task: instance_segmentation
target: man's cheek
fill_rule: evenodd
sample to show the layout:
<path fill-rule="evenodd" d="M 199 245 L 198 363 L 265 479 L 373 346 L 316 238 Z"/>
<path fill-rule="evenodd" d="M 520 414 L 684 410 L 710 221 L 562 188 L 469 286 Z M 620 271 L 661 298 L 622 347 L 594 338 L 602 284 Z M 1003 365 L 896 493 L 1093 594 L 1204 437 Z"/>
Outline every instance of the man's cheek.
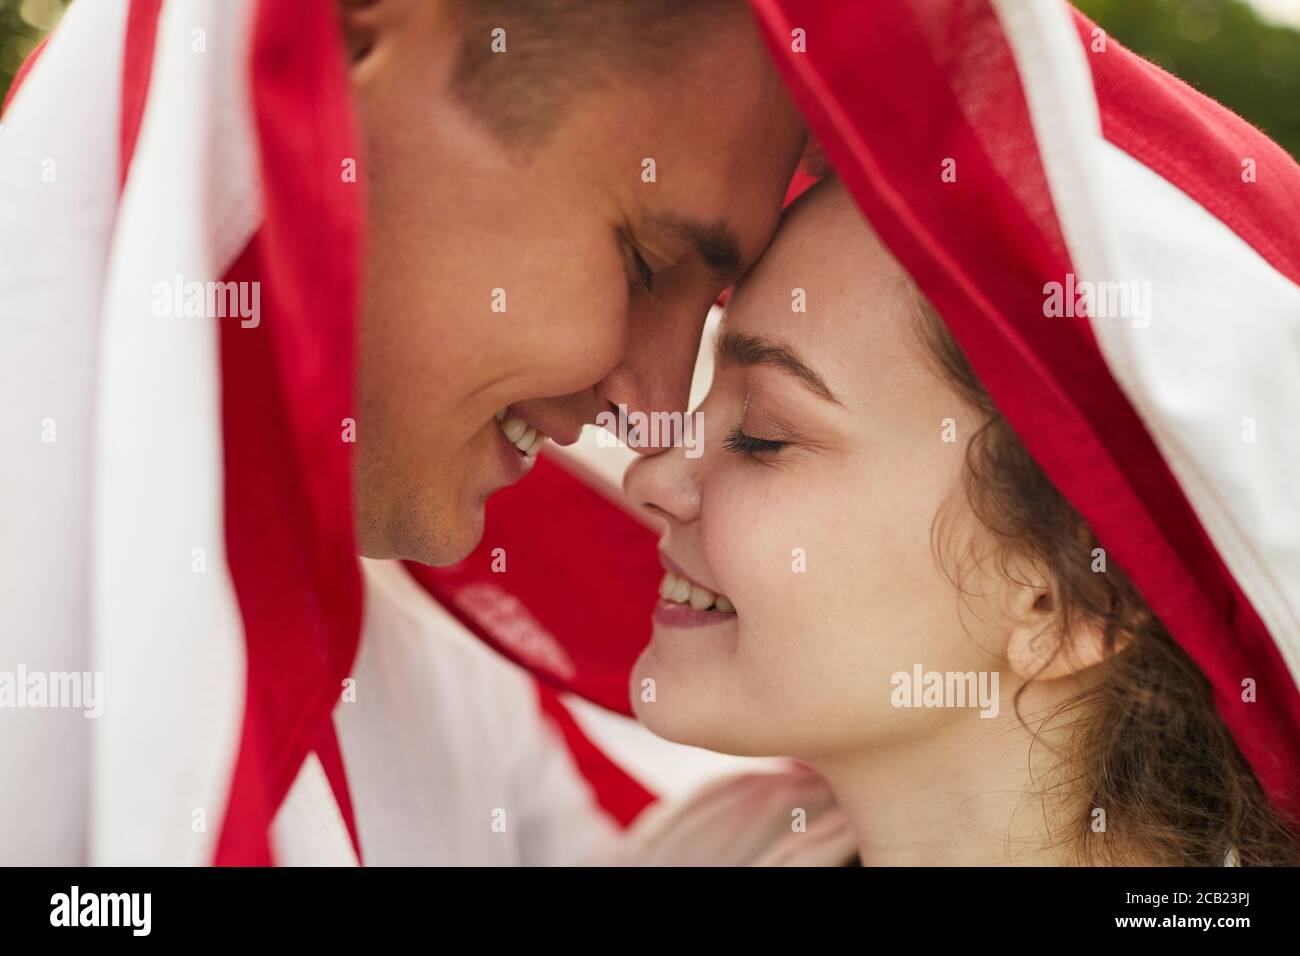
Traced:
<path fill-rule="evenodd" d="M 537 377 L 538 394 L 526 397 L 537 398 L 567 395 L 593 387 L 618 366 L 627 352 L 627 319 L 625 285 L 622 294 L 580 293 L 567 299 L 557 308 L 549 307 L 542 322 L 530 323 L 530 358 Z"/>

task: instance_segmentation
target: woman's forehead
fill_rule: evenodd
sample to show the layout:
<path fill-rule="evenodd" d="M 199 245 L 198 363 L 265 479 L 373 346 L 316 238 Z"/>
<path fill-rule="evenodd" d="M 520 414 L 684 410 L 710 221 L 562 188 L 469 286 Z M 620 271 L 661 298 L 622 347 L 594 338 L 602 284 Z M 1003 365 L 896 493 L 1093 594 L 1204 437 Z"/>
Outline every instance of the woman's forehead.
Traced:
<path fill-rule="evenodd" d="M 859 394 L 865 390 L 862 378 L 898 380 L 902 365 L 918 364 L 914 335 L 915 292 L 908 276 L 880 243 L 845 192 L 817 187 L 798 202 L 807 204 L 785 218 L 773 242 L 758 264 L 737 288 L 724 317 L 723 332 L 750 334 L 791 345 L 838 393 Z"/>

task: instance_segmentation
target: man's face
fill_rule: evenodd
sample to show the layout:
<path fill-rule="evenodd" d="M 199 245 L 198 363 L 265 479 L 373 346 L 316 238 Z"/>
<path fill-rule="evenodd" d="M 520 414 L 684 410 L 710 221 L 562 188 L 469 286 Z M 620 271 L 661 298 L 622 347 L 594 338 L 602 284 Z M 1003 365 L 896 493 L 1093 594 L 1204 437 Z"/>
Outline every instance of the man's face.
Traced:
<path fill-rule="evenodd" d="M 400 16 L 377 6 L 372 49 L 352 69 L 364 136 L 370 215 L 359 359 L 359 400 L 355 488 L 359 549 L 366 555 L 444 564 L 466 557 L 481 537 L 484 504 L 491 493 L 523 477 L 532 459 L 513 448 L 496 416 L 504 410 L 563 445 L 576 440 L 583 424 L 620 403 L 633 411 L 683 408 L 706 312 L 720 291 L 761 254 L 775 227 L 787 185 L 805 142 L 802 126 L 742 6 L 683 47 L 682 66 L 667 74 L 612 76 L 575 100 L 546 141 L 521 153 L 498 142 L 449 89 L 459 38 L 456 27 L 439 21 L 438 5 L 396 3 Z"/>

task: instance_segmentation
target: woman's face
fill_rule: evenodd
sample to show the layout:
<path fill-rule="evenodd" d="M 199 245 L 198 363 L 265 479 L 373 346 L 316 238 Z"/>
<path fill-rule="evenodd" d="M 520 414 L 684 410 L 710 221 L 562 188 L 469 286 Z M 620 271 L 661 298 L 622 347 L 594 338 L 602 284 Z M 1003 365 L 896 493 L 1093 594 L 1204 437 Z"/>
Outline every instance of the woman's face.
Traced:
<path fill-rule="evenodd" d="M 997 666 L 992 596 L 960 595 L 932 551 L 932 525 L 944 507 L 943 545 L 960 544 L 968 512 L 959 486 L 967 440 L 977 423 L 973 412 L 937 377 L 918 332 L 915 301 L 907 279 L 837 183 L 819 186 L 791 209 L 767 254 L 733 299 L 721 329 L 712 389 L 701 407 L 705 452 L 693 460 L 676 448 L 635 463 L 624 482 L 632 500 L 665 528 L 660 548 L 668 568 L 730 601 L 735 613 L 699 611 L 662 601 L 656 608 L 654 637 L 635 666 L 632 691 L 638 717 L 661 737 L 725 752 L 812 757 L 897 743 L 980 717 L 975 709 L 897 709 L 891 705 L 891 676 L 900 671 L 989 671 Z M 792 309 L 802 291 L 807 311 Z"/>

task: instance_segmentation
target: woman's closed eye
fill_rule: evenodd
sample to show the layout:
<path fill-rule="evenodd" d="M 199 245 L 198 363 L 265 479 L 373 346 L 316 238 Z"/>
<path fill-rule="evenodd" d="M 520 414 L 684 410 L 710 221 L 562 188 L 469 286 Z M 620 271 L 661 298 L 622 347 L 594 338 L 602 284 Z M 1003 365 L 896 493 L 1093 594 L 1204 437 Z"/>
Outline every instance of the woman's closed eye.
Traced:
<path fill-rule="evenodd" d="M 746 434 L 738 423 L 732 430 L 725 441 L 725 448 L 730 452 L 743 455 L 752 458 L 758 458 L 775 455 L 788 446 L 790 442 L 786 441 L 760 438 Z"/>

